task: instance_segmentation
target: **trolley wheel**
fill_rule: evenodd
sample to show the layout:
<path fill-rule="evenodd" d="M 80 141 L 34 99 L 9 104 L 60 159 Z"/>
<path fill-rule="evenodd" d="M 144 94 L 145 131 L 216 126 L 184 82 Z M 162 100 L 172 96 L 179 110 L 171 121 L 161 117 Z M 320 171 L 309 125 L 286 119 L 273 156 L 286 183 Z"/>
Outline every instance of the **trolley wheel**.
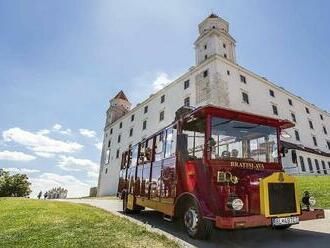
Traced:
<path fill-rule="evenodd" d="M 208 239 L 211 235 L 213 228 L 213 222 L 207 219 L 203 218 L 195 201 L 192 201 L 187 204 L 185 209 L 183 212 L 183 224 L 186 231 L 191 238 L 198 239 Z"/>

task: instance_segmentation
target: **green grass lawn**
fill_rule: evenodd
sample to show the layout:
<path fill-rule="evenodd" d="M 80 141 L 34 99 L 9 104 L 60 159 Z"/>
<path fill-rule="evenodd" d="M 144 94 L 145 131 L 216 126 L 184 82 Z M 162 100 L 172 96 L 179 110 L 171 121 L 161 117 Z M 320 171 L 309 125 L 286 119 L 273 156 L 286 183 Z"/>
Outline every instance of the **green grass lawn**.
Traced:
<path fill-rule="evenodd" d="M 308 191 L 315 197 L 317 202 L 316 206 L 321 208 L 330 209 L 330 176 L 297 176 L 299 189 L 301 193 L 301 197 L 302 196 L 304 191 Z"/>
<path fill-rule="evenodd" d="M 105 211 L 89 206 L 64 202 L 24 199 L 12 198 L 0 198 L 0 247 L 99 247 L 179 247 L 179 245 L 163 236 L 148 231 L 143 227 L 130 222 L 126 219 L 115 216 Z"/>

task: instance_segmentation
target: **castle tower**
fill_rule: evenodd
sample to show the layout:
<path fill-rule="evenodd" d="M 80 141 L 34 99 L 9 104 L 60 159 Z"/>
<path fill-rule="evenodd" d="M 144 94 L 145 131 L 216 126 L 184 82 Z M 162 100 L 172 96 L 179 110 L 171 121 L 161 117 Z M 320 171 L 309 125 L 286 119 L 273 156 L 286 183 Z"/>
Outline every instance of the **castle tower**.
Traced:
<path fill-rule="evenodd" d="M 128 100 L 126 96 L 122 90 L 114 97 L 114 98 L 110 100 L 110 105 L 107 111 L 107 113 L 106 126 L 113 123 L 114 122 L 123 116 L 130 110 L 131 104 Z"/>
<path fill-rule="evenodd" d="M 198 65 L 207 59 L 212 55 L 217 54 L 231 61 L 232 62 L 236 63 L 235 46 L 236 41 L 229 33 L 229 23 L 221 18 L 214 14 L 212 14 L 199 24 L 199 35 L 198 39 L 194 43 L 195 47 L 196 63 Z"/>

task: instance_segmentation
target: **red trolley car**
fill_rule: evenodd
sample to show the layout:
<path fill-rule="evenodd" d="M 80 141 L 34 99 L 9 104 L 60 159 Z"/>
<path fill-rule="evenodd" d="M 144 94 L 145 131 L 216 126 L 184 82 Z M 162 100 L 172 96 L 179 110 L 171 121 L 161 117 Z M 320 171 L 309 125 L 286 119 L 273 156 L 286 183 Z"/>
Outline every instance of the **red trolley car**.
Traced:
<path fill-rule="evenodd" d="M 147 207 L 162 212 L 168 219 L 176 218 L 182 220 L 186 230 L 191 237 L 203 239 L 209 236 L 214 226 L 223 229 L 231 229 L 264 226 L 271 226 L 277 229 L 283 229 L 304 220 L 324 218 L 324 211 L 320 209 L 311 209 L 316 200 L 306 192 L 301 205 L 295 178 L 285 173 L 282 168 L 280 139 L 281 130 L 295 126 L 291 122 L 208 105 L 196 109 L 182 108 L 177 111 L 175 120 L 172 124 L 137 144 L 131 146 L 127 152 L 123 153 L 118 189 L 118 193 L 123 200 L 123 212 L 128 213 L 136 213 Z"/>

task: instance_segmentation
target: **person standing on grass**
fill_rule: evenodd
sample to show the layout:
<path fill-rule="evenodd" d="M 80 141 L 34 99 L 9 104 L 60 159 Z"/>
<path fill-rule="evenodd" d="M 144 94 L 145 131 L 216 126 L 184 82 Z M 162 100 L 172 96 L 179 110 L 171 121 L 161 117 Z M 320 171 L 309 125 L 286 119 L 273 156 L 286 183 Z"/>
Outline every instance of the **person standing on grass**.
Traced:
<path fill-rule="evenodd" d="M 40 191 L 37 197 L 38 197 L 39 201 L 42 195 L 42 191 Z"/>

